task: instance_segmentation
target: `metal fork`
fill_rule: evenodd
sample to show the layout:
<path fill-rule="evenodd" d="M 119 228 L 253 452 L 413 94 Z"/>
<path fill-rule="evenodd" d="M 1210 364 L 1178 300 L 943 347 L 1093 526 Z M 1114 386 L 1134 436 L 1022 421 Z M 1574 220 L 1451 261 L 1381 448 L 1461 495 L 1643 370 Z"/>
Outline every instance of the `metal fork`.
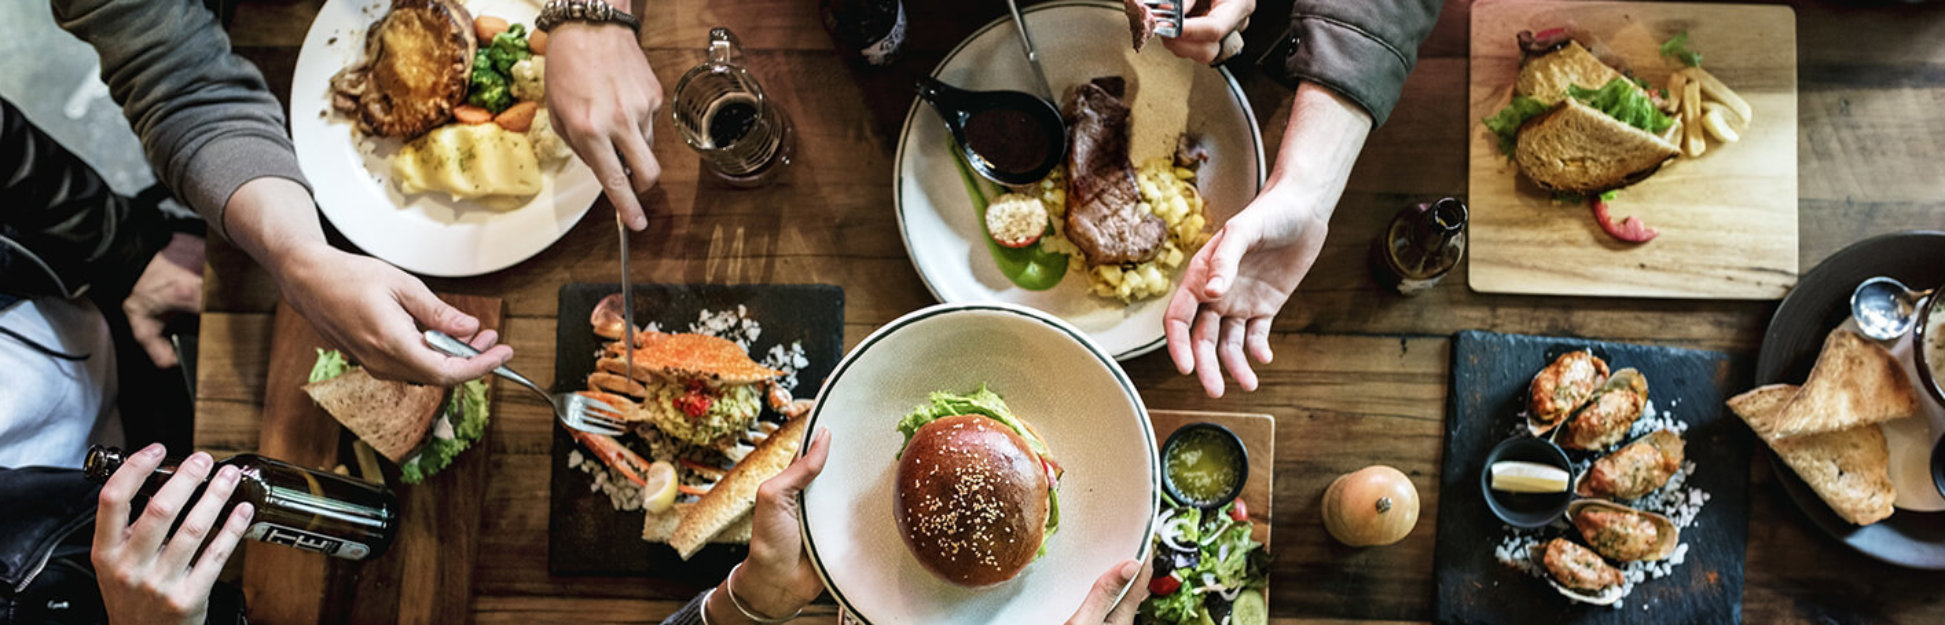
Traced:
<path fill-rule="evenodd" d="M 1156 26 L 1154 34 L 1162 37 L 1171 38 L 1179 37 L 1184 24 L 1185 17 L 1181 0 L 1141 0 L 1141 3 L 1148 7 L 1152 13 L 1161 19 Z"/>
<path fill-rule="evenodd" d="M 623 434 L 628 428 L 627 424 L 601 413 L 619 413 L 617 409 L 603 402 L 575 393 L 550 393 L 522 375 L 505 366 L 494 368 L 493 373 L 517 383 L 545 397 L 552 406 L 557 418 L 567 428 L 607 436 L 617 436 Z M 437 350 L 452 356 L 470 358 L 481 353 L 464 342 L 437 330 L 427 330 L 424 335 L 426 342 Z"/>

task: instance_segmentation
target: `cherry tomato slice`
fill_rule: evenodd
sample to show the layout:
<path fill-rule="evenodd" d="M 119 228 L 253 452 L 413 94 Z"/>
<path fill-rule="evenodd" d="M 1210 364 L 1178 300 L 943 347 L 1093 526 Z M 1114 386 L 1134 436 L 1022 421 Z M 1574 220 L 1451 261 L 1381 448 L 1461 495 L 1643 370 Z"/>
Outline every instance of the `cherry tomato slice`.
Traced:
<path fill-rule="evenodd" d="M 1153 578 L 1149 584 L 1149 591 L 1152 596 L 1168 596 L 1173 594 L 1181 588 L 1182 582 L 1172 574 L 1161 577 Z"/>
<path fill-rule="evenodd" d="M 1240 522 L 1247 521 L 1249 517 L 1247 507 L 1243 499 L 1239 498 L 1234 500 L 1234 504 L 1229 514 L 1230 518 L 1235 521 Z"/>

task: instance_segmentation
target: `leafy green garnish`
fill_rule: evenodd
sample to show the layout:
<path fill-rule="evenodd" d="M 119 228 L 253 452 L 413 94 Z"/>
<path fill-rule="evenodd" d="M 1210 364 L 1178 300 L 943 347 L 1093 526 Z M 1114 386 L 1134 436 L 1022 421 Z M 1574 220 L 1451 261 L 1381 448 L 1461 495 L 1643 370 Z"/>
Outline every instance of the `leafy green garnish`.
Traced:
<path fill-rule="evenodd" d="M 964 185 L 975 208 L 978 226 L 998 269 L 1015 285 L 1028 290 L 1039 291 L 1054 288 L 1066 274 L 1070 259 L 1068 255 L 1045 250 L 1040 243 L 1020 248 L 1002 247 L 984 232 L 988 200 L 976 176 L 957 145 L 953 143 L 949 146 L 959 170 Z"/>
<path fill-rule="evenodd" d="M 1494 115 L 1483 119 L 1485 126 L 1499 137 L 1501 151 L 1510 156 L 1514 150 L 1518 130 L 1526 121 L 1548 111 L 1550 107 L 1536 99 L 1526 96 L 1514 96 L 1509 104 Z"/>
<path fill-rule="evenodd" d="M 1590 90 L 1574 85 L 1569 85 L 1568 90 L 1570 96 L 1622 122 L 1654 134 L 1659 134 L 1672 125 L 1673 120 L 1661 112 L 1643 92 L 1626 79 L 1616 78 L 1597 90 Z"/>
<path fill-rule="evenodd" d="M 1601 201 L 1613 201 L 1618 195 L 1618 189 L 1611 189 L 1600 194 L 1599 197 Z"/>
<path fill-rule="evenodd" d="M 516 102 L 511 92 L 511 69 L 514 64 L 532 57 L 523 24 L 512 24 L 508 30 L 495 36 L 490 44 L 479 49 L 476 53 L 470 79 L 467 103 L 487 109 L 497 114 Z"/>
<path fill-rule="evenodd" d="M 314 383 L 338 377 L 348 370 L 349 364 L 340 351 L 334 350 L 317 349 L 318 358 L 308 377 L 308 383 Z"/>
<path fill-rule="evenodd" d="M 1702 54 L 1688 49 L 1688 31 L 1683 31 L 1670 38 L 1659 47 L 1661 56 L 1677 58 L 1689 67 L 1700 67 L 1702 63 Z"/>
<path fill-rule="evenodd" d="M 437 419 L 450 424 L 454 433 L 451 438 L 429 437 L 424 447 L 400 464 L 401 480 L 409 484 L 416 484 L 450 465 L 454 458 L 483 436 L 488 422 L 487 381 L 480 379 L 467 382 L 453 389 Z"/>

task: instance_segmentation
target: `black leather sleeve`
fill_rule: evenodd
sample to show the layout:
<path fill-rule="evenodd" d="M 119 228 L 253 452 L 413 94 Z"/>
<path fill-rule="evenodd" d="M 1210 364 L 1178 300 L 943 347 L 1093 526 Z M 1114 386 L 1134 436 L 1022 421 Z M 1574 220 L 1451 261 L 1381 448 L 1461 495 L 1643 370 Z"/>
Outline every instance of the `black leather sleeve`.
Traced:
<path fill-rule="evenodd" d="M 152 204 L 138 203 L 116 194 L 95 170 L 28 121 L 12 103 L 0 100 L 0 199 L 0 274 L 0 293 L 23 297 L 48 295 L 71 298 L 92 290 L 98 295 L 125 295 L 157 251 L 164 247 L 173 235 L 160 211 Z"/>

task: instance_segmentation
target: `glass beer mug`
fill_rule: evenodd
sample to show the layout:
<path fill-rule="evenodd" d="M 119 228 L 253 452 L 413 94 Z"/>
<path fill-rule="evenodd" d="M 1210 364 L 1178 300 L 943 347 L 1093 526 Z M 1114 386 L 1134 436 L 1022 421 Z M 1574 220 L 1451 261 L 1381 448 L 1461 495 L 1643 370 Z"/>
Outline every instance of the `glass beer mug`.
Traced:
<path fill-rule="evenodd" d="M 753 187 L 765 184 L 790 163 L 794 147 L 791 124 L 786 114 L 767 98 L 755 78 L 737 62 L 741 54 L 737 39 L 727 28 L 718 27 L 711 30 L 707 62 L 693 68 L 680 78 L 674 89 L 672 111 L 676 126 L 687 144 L 701 155 L 704 166 L 734 186 Z"/>

